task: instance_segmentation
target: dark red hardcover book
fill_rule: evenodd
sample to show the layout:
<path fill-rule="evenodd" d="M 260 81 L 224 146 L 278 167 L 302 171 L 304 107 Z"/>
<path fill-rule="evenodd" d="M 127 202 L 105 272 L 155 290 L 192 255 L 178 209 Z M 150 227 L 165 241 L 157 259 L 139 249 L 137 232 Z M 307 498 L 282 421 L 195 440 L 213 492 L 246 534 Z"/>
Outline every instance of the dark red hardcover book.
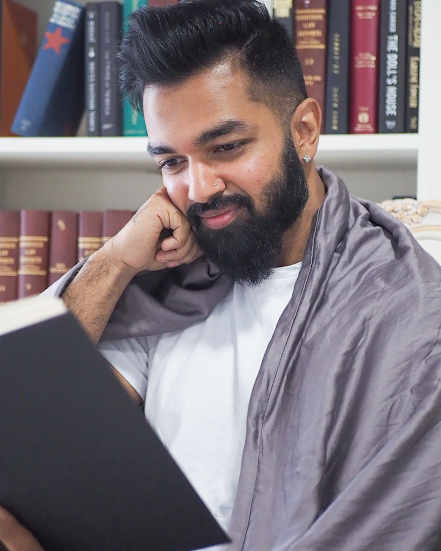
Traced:
<path fill-rule="evenodd" d="M 130 219 L 133 215 L 133 211 L 125 209 L 109 209 L 103 212 L 103 225 L 102 242 L 103 244 L 119 232 Z"/>
<path fill-rule="evenodd" d="M 50 217 L 50 211 L 34 209 L 20 211 L 20 216 L 19 261 L 18 282 L 18 298 L 22 298 L 41 293 L 47 286 L 49 251 Z"/>
<path fill-rule="evenodd" d="M 49 264 L 48 285 L 52 284 L 73 267 L 77 262 L 78 221 L 78 212 L 57 210 L 52 212 L 51 220 L 49 258 Z"/>
<path fill-rule="evenodd" d="M 148 6 L 166 6 L 175 4 L 179 3 L 179 0 L 148 0 Z"/>
<path fill-rule="evenodd" d="M 326 62 L 327 22 L 327 0 L 295 0 L 295 44 L 300 61 L 302 66 L 307 90 L 309 96 L 317 100 L 322 111 L 322 126 L 321 131 L 324 132 L 325 112 L 325 96 Z"/>
<path fill-rule="evenodd" d="M 378 72 L 379 50 L 380 8 L 380 0 L 352 0 L 351 9 L 350 83 L 349 108 L 349 132 L 354 134 L 363 133 L 377 133 L 378 104 Z"/>
<path fill-rule="evenodd" d="M 18 298 L 18 270 L 19 250 L 18 245 L 20 230 L 20 212 L 7 209 L 0 209 L 0 303 L 8 302 Z"/>
<path fill-rule="evenodd" d="M 103 211 L 79 211 L 78 230 L 78 261 L 81 261 L 92 254 L 102 246 L 102 233 Z"/>
<path fill-rule="evenodd" d="M 37 51 L 37 14 L 28 8 L 19 4 L 12 0 L 0 0 L 1 7 L 0 28 L 1 55 L 0 60 L 1 85 L 0 118 L 0 136 L 16 136 L 10 129 L 21 98 L 27 83 Z"/>
<path fill-rule="evenodd" d="M 414 133 L 418 132 L 419 92 L 420 66 L 421 27 L 421 16 L 422 0 L 408 0 L 408 31 L 407 54 L 407 74 L 406 97 L 406 132 Z"/>

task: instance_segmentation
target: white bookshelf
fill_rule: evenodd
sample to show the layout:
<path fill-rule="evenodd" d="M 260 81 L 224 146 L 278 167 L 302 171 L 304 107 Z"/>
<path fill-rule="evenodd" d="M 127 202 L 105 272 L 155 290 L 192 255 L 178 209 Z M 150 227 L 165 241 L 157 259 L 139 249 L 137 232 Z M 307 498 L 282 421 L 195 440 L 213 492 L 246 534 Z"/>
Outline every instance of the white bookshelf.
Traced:
<path fill-rule="evenodd" d="M 65 167 L 90 168 L 106 170 L 110 167 L 117 167 L 121 166 L 155 172 L 156 165 L 146 152 L 147 138 L 108 137 L 102 138 L 75 137 L 71 138 L 3 138 L 0 142 L 0 167 L 14 169 L 32 166 L 40 169 L 57 166 Z M 392 137 L 387 135 L 346 135 L 336 136 L 324 135 L 320 137 L 319 150 L 317 157 L 318 162 L 327 165 L 331 164 L 344 169 L 351 169 L 376 163 L 387 169 L 405 166 L 411 168 L 416 167 L 418 152 L 418 134 L 401 134 Z"/>
<path fill-rule="evenodd" d="M 159 174 L 146 151 L 147 138 L 76 138 L 0 138 L 0 207 L 15 208 L 62 208 L 83 209 L 120 207 L 136 208 L 162 183 Z M 378 201 L 397 195 L 416 195 L 420 198 L 441 199 L 441 187 L 438 176 L 437 164 L 441 142 L 441 74 L 437 51 L 437 23 L 441 18 L 441 0 L 423 0 L 420 130 L 419 134 L 321 136 L 316 162 L 330 168 L 344 179 L 352 193 Z M 44 30 L 54 0 L 20 0 L 41 14 L 40 37 Z"/>

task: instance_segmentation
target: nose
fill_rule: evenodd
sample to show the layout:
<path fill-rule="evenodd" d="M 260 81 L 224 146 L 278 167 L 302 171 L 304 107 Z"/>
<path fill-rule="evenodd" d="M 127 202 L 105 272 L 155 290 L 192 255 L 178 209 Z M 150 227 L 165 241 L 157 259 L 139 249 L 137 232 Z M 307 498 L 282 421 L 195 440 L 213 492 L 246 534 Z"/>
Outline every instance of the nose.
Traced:
<path fill-rule="evenodd" d="M 190 161 L 188 171 L 188 198 L 192 201 L 200 203 L 206 203 L 215 195 L 219 194 L 225 190 L 225 184 L 222 178 L 218 177 L 212 167 L 210 167 L 204 163 L 191 163 Z"/>

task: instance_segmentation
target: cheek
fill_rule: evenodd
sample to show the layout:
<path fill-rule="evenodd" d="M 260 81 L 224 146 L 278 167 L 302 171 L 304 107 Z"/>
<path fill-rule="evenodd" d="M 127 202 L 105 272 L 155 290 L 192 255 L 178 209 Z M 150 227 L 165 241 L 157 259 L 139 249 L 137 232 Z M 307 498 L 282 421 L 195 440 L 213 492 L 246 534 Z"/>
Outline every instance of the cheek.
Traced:
<path fill-rule="evenodd" d="M 239 188 L 248 195 L 256 197 L 260 195 L 261 192 L 277 171 L 277 167 L 272 165 L 271 160 L 267 159 L 259 158 L 236 167 L 236 169 L 229 176 L 231 177 L 230 182 L 232 182 Z"/>
<path fill-rule="evenodd" d="M 179 181 L 164 178 L 163 183 L 172 202 L 182 213 L 186 214 L 188 206 L 188 200 L 187 187 L 184 185 L 179 183 Z"/>

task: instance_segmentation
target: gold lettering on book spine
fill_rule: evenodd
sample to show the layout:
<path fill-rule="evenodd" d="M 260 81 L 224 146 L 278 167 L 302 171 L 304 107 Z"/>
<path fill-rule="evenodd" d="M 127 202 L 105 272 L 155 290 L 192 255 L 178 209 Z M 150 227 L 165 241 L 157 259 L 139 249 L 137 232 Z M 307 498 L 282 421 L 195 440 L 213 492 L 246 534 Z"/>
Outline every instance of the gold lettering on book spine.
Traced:
<path fill-rule="evenodd" d="M 305 10 L 297 10 L 296 13 L 297 28 L 296 37 L 296 50 L 307 49 L 325 49 L 325 39 L 323 31 L 323 26 L 326 14 L 326 10 L 322 9 L 310 9 Z"/>
<path fill-rule="evenodd" d="M 0 276 L 5 276 L 9 277 L 18 275 L 17 267 L 17 263 L 15 259 L 15 252 L 18 246 L 18 237 L 5 237 L 1 236 L 0 239 Z M 0 288 L 0 292 L 6 292 L 6 288 L 2 285 Z"/>
<path fill-rule="evenodd" d="M 19 241 L 20 249 L 19 266 L 18 275 L 32 275 L 47 276 L 47 270 L 42 269 L 43 257 L 36 253 L 38 249 L 42 249 L 47 246 L 48 238 L 47 236 L 20 236 Z"/>

